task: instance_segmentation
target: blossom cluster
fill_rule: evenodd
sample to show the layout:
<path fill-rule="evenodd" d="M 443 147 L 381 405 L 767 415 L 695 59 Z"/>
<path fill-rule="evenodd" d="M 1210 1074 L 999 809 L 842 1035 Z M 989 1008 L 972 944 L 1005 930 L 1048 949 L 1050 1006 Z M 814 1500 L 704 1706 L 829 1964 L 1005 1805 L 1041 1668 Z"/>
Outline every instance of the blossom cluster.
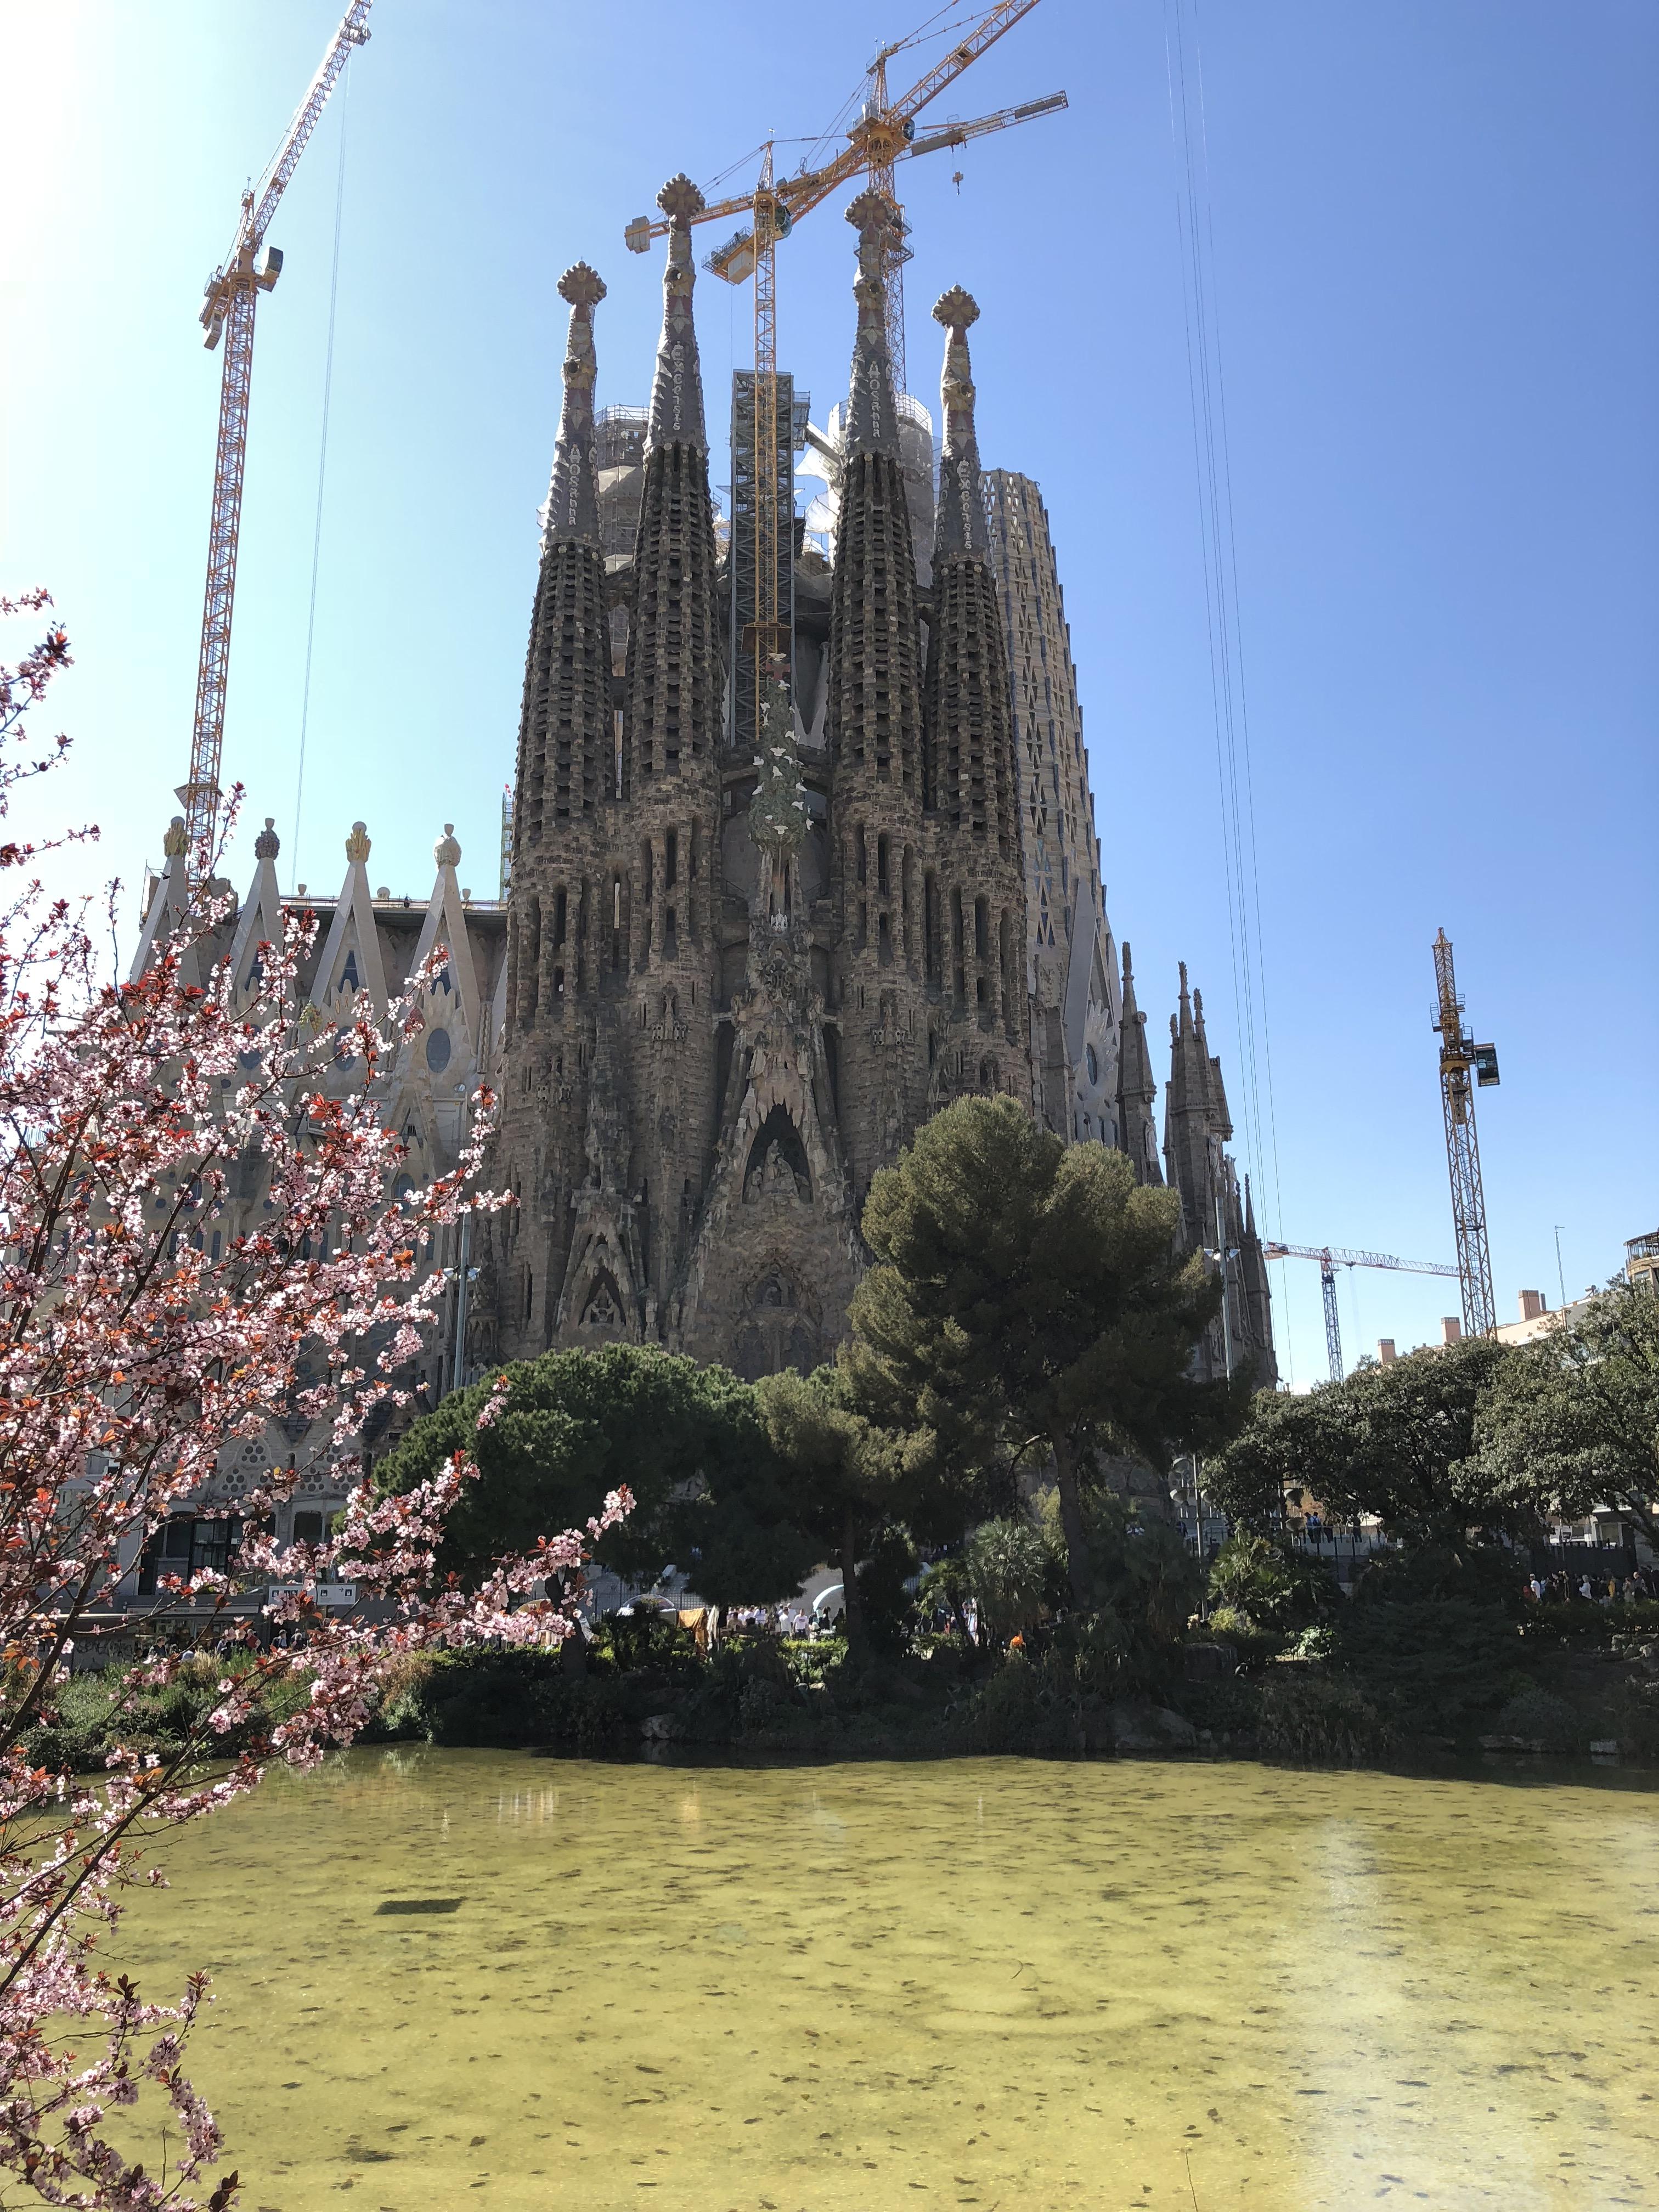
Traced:
<path fill-rule="evenodd" d="M 253 1789 L 270 1754 L 305 1765 L 361 1730 L 389 1668 L 415 1651 L 494 1642 L 554 1645 L 570 1632 L 587 1547 L 629 1507 L 620 1491 L 585 1530 L 553 1534 L 465 1589 L 435 1570 L 446 1517 L 477 1468 L 464 1454 L 407 1496 L 375 1498 L 362 1476 L 363 1425 L 410 1402 L 410 1379 L 445 1285 L 428 1255 L 463 1214 L 508 1203 L 476 1188 L 494 1103 L 480 1092 L 457 1167 L 411 1193 L 399 1135 L 384 1124 L 384 1069 L 420 1023 L 425 974 L 385 1016 L 355 1011 L 348 1036 L 318 1022 L 300 983 L 316 924 L 295 910 L 240 977 L 215 952 L 225 914 L 206 849 L 197 852 L 187 912 L 142 975 L 120 982 L 100 957 L 89 917 L 28 879 L 0 915 L 0 2167 L 46 2203 L 120 2212 L 230 2205 L 237 2177 L 192 2194 L 222 2152 L 218 2129 L 182 2068 L 184 2041 L 207 1993 L 198 1973 L 173 2002 L 151 2003 L 97 1956 L 133 1883 L 161 1881 L 154 1839 Z M 166 1755 L 118 1747 L 95 1781 L 32 1763 L 29 1751 L 77 1649 L 99 1632 L 171 1513 L 211 1491 L 246 1533 L 222 1565 L 156 1581 L 157 1634 L 123 1694 L 153 1693 L 204 1648 L 227 1655 L 214 1699 L 181 1745 Z M 256 1470 L 231 1500 L 222 1495 L 228 1447 L 267 1436 L 274 1421 L 325 1423 L 349 1502 L 320 1540 L 280 1541 L 277 1510 L 299 1480 L 290 1462 Z M 27 717 L 69 653 L 57 627 L 13 669 L 0 670 L 0 818 L 15 783 L 50 763 L 26 758 Z M 149 2172 L 134 2150 L 144 2087 L 164 2094 L 180 2147 Z M 297 1679 L 309 1694 L 262 1742 L 256 1727 L 270 1691 Z M 312 1593 L 331 1579 L 356 1586 L 351 1608 L 319 1607 Z M 26 868 L 33 848 L 0 845 L 0 867 Z M 506 1392 L 503 1380 L 477 1416 L 487 1425 Z M 0 610 L 42 610 L 41 592 Z M 228 1240 L 210 1223 L 244 1220 Z"/>

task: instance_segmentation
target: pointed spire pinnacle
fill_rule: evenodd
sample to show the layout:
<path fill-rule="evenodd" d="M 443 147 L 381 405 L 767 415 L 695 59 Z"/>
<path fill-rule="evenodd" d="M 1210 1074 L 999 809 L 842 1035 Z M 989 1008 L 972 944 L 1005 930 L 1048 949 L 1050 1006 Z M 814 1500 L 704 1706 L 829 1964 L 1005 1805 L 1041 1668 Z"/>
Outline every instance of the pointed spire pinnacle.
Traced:
<path fill-rule="evenodd" d="M 702 192 L 683 173 L 670 179 L 657 194 L 657 204 L 670 221 L 668 257 L 664 273 L 664 318 L 650 405 L 647 451 L 675 443 L 707 450 L 700 365 L 691 307 L 695 278 L 690 234 L 691 220 L 706 204 Z"/>
<path fill-rule="evenodd" d="M 848 459 L 860 453 L 876 453 L 896 457 L 899 450 L 892 371 L 886 340 L 884 256 L 900 219 L 891 202 L 873 189 L 866 189 L 846 209 L 846 219 L 859 231 L 858 276 L 854 286 L 859 311 L 843 449 Z"/>
<path fill-rule="evenodd" d="M 571 309 L 563 374 L 564 394 L 550 490 L 544 513 L 544 544 L 575 540 L 597 546 L 600 544 L 593 416 L 596 362 L 592 331 L 592 308 L 605 296 L 606 286 L 590 265 L 580 261 L 564 272 L 556 289 Z"/>
<path fill-rule="evenodd" d="M 944 427 L 935 548 L 936 561 L 953 553 L 964 552 L 984 557 L 988 540 L 981 494 L 980 467 L 975 420 L 975 393 L 967 333 L 981 313 L 972 296 L 959 284 L 945 292 L 931 311 L 947 333 L 941 385 L 941 406 Z"/>

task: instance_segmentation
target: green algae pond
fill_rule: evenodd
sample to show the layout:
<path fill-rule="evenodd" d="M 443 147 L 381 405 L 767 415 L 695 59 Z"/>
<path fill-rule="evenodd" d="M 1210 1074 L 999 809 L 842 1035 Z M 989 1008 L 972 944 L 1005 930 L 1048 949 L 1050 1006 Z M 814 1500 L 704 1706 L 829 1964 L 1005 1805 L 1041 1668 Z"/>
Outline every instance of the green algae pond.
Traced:
<path fill-rule="evenodd" d="M 1300 2212 L 1388 2202 L 1454 2208 L 1659 2207 L 1659 1796 L 1620 1784 L 1296 1771 L 1241 1765 L 965 1760 L 778 1769 L 588 1765 L 514 1753 L 356 1751 L 309 1778 L 274 1776 L 254 1797 L 166 1844 L 171 1891 L 139 1897 L 113 1949 L 158 1997 L 196 1964 L 211 1971 L 217 1999 L 193 2040 L 191 2070 L 223 2124 L 247 2212 L 312 2212 L 345 2192 L 362 2212 L 672 2204 L 682 2212 L 878 2212 L 897 2206 Z"/>

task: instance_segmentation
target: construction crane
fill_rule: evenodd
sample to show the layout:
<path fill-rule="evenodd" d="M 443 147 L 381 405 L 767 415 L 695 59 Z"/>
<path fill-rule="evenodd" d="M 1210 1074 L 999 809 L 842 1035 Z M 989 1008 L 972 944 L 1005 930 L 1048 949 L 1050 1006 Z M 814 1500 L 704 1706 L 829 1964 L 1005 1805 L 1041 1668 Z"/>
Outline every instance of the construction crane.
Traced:
<path fill-rule="evenodd" d="M 1500 1080 L 1495 1045 L 1476 1043 L 1464 1029 L 1464 1003 L 1457 997 L 1451 943 L 1441 928 L 1433 945 L 1437 986 L 1437 1011 L 1431 1025 L 1441 1039 L 1439 1072 L 1465 1334 L 1490 1335 L 1496 1327 L 1496 1313 L 1470 1072 L 1478 1087 L 1496 1086 Z"/>
<path fill-rule="evenodd" d="M 264 243 L 267 228 L 335 85 L 355 50 L 368 42 L 370 0 L 352 0 L 271 161 L 257 184 L 244 191 L 235 236 L 225 261 L 208 282 L 200 318 L 209 350 L 224 343 L 214 483 L 190 770 L 179 796 L 185 807 L 190 871 L 200 867 L 210 843 L 217 802 L 244 474 L 257 298 L 274 287 L 283 264 L 282 253 Z"/>
<path fill-rule="evenodd" d="M 753 190 L 709 203 L 691 219 L 704 223 L 747 213 L 750 222 L 706 258 L 704 267 L 734 286 L 754 276 L 753 466 L 744 470 L 733 453 L 733 535 L 739 534 L 739 485 L 746 478 L 753 496 L 754 602 L 750 621 L 737 621 L 737 641 L 753 692 L 746 702 L 734 684 L 734 737 L 747 726 L 745 709 L 757 722 L 767 679 L 787 675 L 793 629 L 781 619 L 784 468 L 780 454 L 775 330 L 775 246 L 798 222 L 842 184 L 861 174 L 896 210 L 884 257 L 886 333 L 896 394 L 906 382 L 902 269 L 909 254 L 894 184 L 895 163 L 1066 108 L 1064 91 L 917 137 L 915 117 L 1036 3 L 1038 0 L 1003 0 L 981 13 L 939 62 L 896 100 L 888 96 L 886 64 L 927 33 L 880 48 L 866 70 L 866 98 L 842 149 L 826 164 L 779 179 L 775 176 L 775 141 L 762 146 L 760 174 Z M 623 240 L 633 252 L 645 252 L 670 224 L 642 215 L 626 226 Z M 732 575 L 736 592 L 740 565 L 734 556 Z"/>
<path fill-rule="evenodd" d="M 1330 1380 L 1340 1381 L 1346 1374 L 1340 1338 L 1335 1270 L 1338 1266 L 1370 1267 L 1454 1278 L 1459 1275 L 1458 1267 L 1443 1263 L 1413 1262 L 1381 1253 L 1328 1247 L 1310 1248 L 1277 1243 L 1263 1243 L 1263 1254 L 1268 1260 L 1294 1257 L 1319 1261 Z"/>

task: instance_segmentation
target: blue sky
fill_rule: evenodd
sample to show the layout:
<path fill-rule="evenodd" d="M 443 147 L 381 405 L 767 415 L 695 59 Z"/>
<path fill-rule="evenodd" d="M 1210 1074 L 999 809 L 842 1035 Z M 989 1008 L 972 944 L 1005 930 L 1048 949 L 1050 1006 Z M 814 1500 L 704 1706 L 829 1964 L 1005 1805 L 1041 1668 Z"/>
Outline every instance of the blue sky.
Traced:
<path fill-rule="evenodd" d="M 1499 1313 L 1528 1285 L 1557 1297 L 1556 1223 L 1570 1293 L 1619 1264 L 1623 1238 L 1656 1225 L 1656 699 L 1659 14 L 1647 0 L 1236 1 L 1201 10 L 1211 207 L 1253 766 L 1277 1158 L 1256 1164 L 1265 1225 L 1296 1241 L 1453 1256 L 1430 1013 L 1435 929 L 1451 935 L 1474 1029 L 1499 1044 L 1504 1084 L 1480 1103 Z M 433 838 L 453 819 L 473 889 L 494 891 L 500 790 L 511 766 L 537 538 L 560 392 L 562 269 L 585 256 L 611 288 L 598 319 L 600 404 L 646 397 L 659 300 L 658 265 L 625 252 L 620 231 L 676 168 L 708 181 L 767 134 L 815 134 L 922 3 L 764 12 L 734 6 L 379 0 L 372 40 L 312 145 L 270 234 L 287 266 L 260 313 L 225 763 L 250 791 L 240 880 L 259 817 L 277 817 L 284 879 L 333 888 L 353 818 L 370 825 L 374 880 L 425 894 Z M 103 827 L 99 866 L 135 883 L 160 841 L 187 757 L 218 378 L 195 322 L 203 282 L 230 240 L 240 184 L 270 154 L 337 21 L 336 0 L 11 0 L 0 21 L 9 126 L 0 155 L 0 301 L 6 329 L 0 588 L 47 582 L 74 636 L 78 665 L 53 698 L 76 747 L 54 805 Z M 1061 558 L 1111 911 L 1158 1035 L 1186 957 L 1240 1101 L 1162 0 L 1046 0 L 939 104 L 967 117 L 1064 86 L 1070 112 L 902 171 L 916 258 L 908 274 L 913 387 L 936 399 L 938 334 L 925 308 L 952 281 L 973 289 L 982 453 L 1041 481 Z M 844 382 L 852 331 L 850 235 L 833 203 L 806 221 L 780 252 L 780 354 L 824 414 Z M 302 836 L 290 863 L 341 123 L 349 130 L 331 434 Z M 1433 1335 L 1455 1285 L 1380 1273 L 1343 1279 L 1348 1348 Z M 697 301 L 712 421 L 749 349 L 749 299 L 705 277 Z M 1298 1382 L 1323 1369 L 1316 1270 L 1287 1262 L 1277 1307 Z"/>

